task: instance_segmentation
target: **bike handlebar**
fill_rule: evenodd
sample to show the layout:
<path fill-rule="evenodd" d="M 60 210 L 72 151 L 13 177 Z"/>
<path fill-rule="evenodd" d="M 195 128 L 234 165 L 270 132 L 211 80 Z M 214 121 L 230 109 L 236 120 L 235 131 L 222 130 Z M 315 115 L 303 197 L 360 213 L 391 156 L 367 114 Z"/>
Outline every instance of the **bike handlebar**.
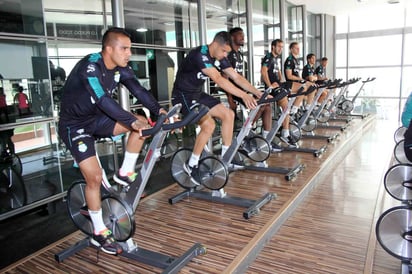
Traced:
<path fill-rule="evenodd" d="M 207 106 L 203 105 L 198 105 L 198 107 L 194 107 L 184 118 L 183 120 L 174 123 L 164 124 L 162 128 L 164 130 L 171 130 L 183 127 L 188 125 L 191 124 L 197 123 L 201 118 L 209 112 L 209 108 Z"/>
<path fill-rule="evenodd" d="M 370 78 L 369 76 L 366 80 L 362 81 L 362 83 L 365 83 L 373 81 L 377 78 L 374 77 Z"/>
<path fill-rule="evenodd" d="M 141 131 L 141 136 L 148 136 L 153 135 L 159 131 L 162 127 L 163 124 L 167 118 L 168 115 L 164 114 L 161 114 L 155 124 L 154 127 L 150 128 L 151 129 L 146 129 Z"/>

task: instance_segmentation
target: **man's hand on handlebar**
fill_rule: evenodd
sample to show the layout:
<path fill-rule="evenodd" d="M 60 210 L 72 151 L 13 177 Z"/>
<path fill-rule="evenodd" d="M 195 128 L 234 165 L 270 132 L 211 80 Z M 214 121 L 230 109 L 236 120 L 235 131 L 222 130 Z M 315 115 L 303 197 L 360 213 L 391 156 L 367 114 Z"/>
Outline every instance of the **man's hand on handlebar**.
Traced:
<path fill-rule="evenodd" d="M 139 135 L 142 135 L 142 130 L 150 128 L 150 126 L 147 121 L 138 118 L 138 119 L 134 121 L 131 125 L 131 128 L 139 133 Z"/>
<path fill-rule="evenodd" d="M 247 108 L 251 109 L 255 109 L 257 105 L 257 103 L 255 99 L 251 96 L 246 93 L 244 93 L 242 97 L 242 99 L 245 104 Z"/>

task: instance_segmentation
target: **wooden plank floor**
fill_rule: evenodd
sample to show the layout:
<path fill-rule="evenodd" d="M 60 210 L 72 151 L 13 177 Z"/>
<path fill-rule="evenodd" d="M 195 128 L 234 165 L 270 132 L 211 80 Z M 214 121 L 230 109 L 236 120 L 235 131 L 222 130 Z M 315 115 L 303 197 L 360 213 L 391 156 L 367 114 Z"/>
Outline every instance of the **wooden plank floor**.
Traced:
<path fill-rule="evenodd" d="M 316 195 L 311 203 L 308 197 L 303 206 L 304 213 L 295 212 L 304 219 L 301 223 L 296 225 L 287 221 L 270 243 L 248 270 L 254 273 L 286 273 L 290 265 L 297 267 L 293 273 L 327 273 L 328 265 L 322 267 L 320 272 L 306 271 L 312 266 L 317 266 L 317 257 L 309 253 L 303 257 L 309 266 L 301 265 L 302 259 L 294 256 L 292 251 L 297 252 L 302 249 L 310 250 L 313 243 L 316 250 L 333 253 L 339 242 L 350 245 L 355 249 L 360 248 L 360 239 L 368 239 L 372 223 L 364 220 L 364 211 L 371 212 L 363 203 L 373 203 L 378 181 L 384 169 L 385 159 L 378 154 L 379 149 L 373 146 L 375 139 L 364 146 L 374 153 L 376 167 L 358 171 L 359 166 L 368 163 L 371 159 L 359 158 L 360 152 L 350 153 L 344 163 L 339 162 L 352 148 L 351 140 L 356 143 L 363 135 L 376 130 L 374 118 L 362 120 L 354 120 L 346 132 L 340 133 L 340 137 L 333 143 L 329 144 L 326 153 L 317 159 L 310 153 L 285 152 L 272 155 L 268 161 L 270 166 L 290 167 L 303 162 L 307 168 L 294 180 L 289 182 L 284 179 L 284 175 L 264 172 L 240 171 L 231 174 L 226 190 L 229 195 L 252 199 L 257 199 L 269 192 L 278 194 L 277 198 L 264 206 L 258 215 L 246 221 L 243 217 L 243 208 L 215 203 L 193 198 L 187 198 L 174 205 L 168 204 L 168 199 L 183 190 L 175 184 L 142 200 L 135 215 L 136 227 L 135 240 L 140 247 L 175 256 L 182 254 L 195 243 L 202 243 L 208 250 L 207 254 L 194 259 L 179 273 L 212 273 L 237 272 L 244 267 L 247 260 L 253 259 L 256 246 L 263 248 L 262 241 L 265 235 L 272 237 L 274 223 L 279 225 L 284 213 L 301 199 L 300 193 L 318 193 L 319 187 L 313 192 L 309 192 L 318 178 L 328 177 L 330 188 Z M 95 249 L 88 248 L 60 263 L 54 261 L 54 255 L 84 238 L 81 232 L 77 232 L 18 262 L 3 270 L 6 273 L 159 273 L 161 270 L 121 257 L 117 257 L 101 254 L 97 263 Z M 367 177 L 352 188 L 339 185 L 339 181 L 363 175 Z M 343 269 L 349 268 L 350 261 L 361 256 L 353 255 L 344 260 L 340 260 L 341 254 L 337 250 L 333 261 L 337 263 L 341 262 Z M 320 147 L 328 143 L 324 140 L 308 139 L 302 142 L 302 147 Z M 327 170 L 335 166 L 347 166 L 345 170 L 321 175 L 323 169 Z M 331 226 L 342 239 L 334 237 L 325 223 L 328 216 L 331 220 Z M 319 229 L 308 236 L 302 231 L 316 226 L 319 218 Z M 336 133 L 340 131 L 323 129 L 316 132 L 324 134 Z M 392 134 L 395 128 L 386 131 L 387 138 L 393 142 Z M 329 209 L 324 216 L 316 215 L 325 206 Z M 364 196 L 362 190 L 366 185 L 371 188 Z M 320 206 L 315 203 L 316 199 L 326 199 Z M 336 212 L 348 214 L 333 219 Z M 278 257 L 272 257 L 271 253 L 272 245 Z M 335 245 L 330 252 L 328 243 L 333 241 Z M 327 239 L 322 242 L 316 238 L 323 236 Z M 271 263 L 283 260 L 278 266 Z M 314 217 L 308 217 L 313 208 Z M 313 242 L 307 242 L 309 237 L 313 237 Z M 359 267 L 356 271 L 343 273 L 359 273 Z M 294 241 L 299 242 L 302 246 L 294 245 Z M 282 237 L 280 241 L 275 240 L 278 235 Z M 339 195 L 332 199 L 331 193 Z M 356 263 L 361 265 L 361 259 L 357 259 Z M 278 248 L 278 243 L 282 243 L 283 248 Z M 346 228 L 347 223 L 354 225 Z M 367 225 L 366 231 L 361 225 Z"/>
<path fill-rule="evenodd" d="M 376 219 L 375 214 L 379 216 L 382 211 L 379 207 L 381 202 L 380 192 L 383 188 L 382 178 L 387 169 L 394 145 L 392 128 L 378 122 L 372 129 L 366 133 L 344 160 L 336 168 L 331 176 L 319 184 L 309 195 L 266 246 L 252 265 L 248 269 L 247 273 L 399 273 L 399 262 L 387 253 L 377 244 L 374 236 Z M 372 252 L 373 268 L 368 267 L 367 253 Z"/>

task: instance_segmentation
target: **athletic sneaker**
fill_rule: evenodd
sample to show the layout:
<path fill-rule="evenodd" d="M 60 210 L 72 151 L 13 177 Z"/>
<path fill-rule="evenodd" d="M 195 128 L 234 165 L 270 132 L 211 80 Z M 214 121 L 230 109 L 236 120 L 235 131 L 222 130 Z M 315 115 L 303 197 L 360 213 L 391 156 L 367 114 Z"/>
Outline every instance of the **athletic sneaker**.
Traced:
<path fill-rule="evenodd" d="M 200 174 L 198 166 L 190 167 L 188 163 L 184 163 L 183 166 L 183 168 L 184 170 L 191 179 L 191 182 L 196 185 L 200 185 L 201 180 L 200 179 Z"/>
<path fill-rule="evenodd" d="M 271 153 L 272 152 L 279 152 L 283 151 L 283 148 L 279 145 L 275 143 L 272 143 Z"/>
<path fill-rule="evenodd" d="M 280 139 L 290 147 L 297 147 L 296 143 L 290 135 L 286 137 L 285 136 L 281 136 Z"/>
<path fill-rule="evenodd" d="M 119 184 L 124 186 L 128 186 L 133 183 L 137 180 L 137 175 L 139 175 L 135 172 L 131 172 L 129 173 L 125 176 L 121 176 L 118 170 L 114 175 L 113 178 L 115 182 Z"/>
<path fill-rule="evenodd" d="M 120 254 L 123 250 L 119 243 L 115 240 L 111 231 L 111 230 L 107 229 L 101 234 L 97 235 L 93 234 L 93 236 L 90 241 L 94 246 L 98 247 L 104 252 L 109 254 L 114 255 Z"/>

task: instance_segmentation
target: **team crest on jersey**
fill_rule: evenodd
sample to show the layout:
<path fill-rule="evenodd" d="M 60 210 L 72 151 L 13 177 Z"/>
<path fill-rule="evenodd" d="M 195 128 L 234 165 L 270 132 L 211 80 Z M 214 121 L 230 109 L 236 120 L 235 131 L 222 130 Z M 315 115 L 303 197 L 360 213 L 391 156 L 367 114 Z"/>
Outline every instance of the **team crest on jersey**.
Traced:
<path fill-rule="evenodd" d="M 81 141 L 78 143 L 78 151 L 83 153 L 87 151 L 87 149 L 88 149 L 86 144 Z"/>
<path fill-rule="evenodd" d="M 206 55 L 202 55 L 202 61 L 204 62 L 208 62 L 209 60 L 209 59 Z"/>
<path fill-rule="evenodd" d="M 118 83 L 120 80 L 120 72 L 118 71 L 116 71 L 114 75 L 114 81 Z"/>
<path fill-rule="evenodd" d="M 95 71 L 95 67 L 94 64 L 89 64 L 87 67 L 87 73 L 94 72 Z"/>
<path fill-rule="evenodd" d="M 76 132 L 76 133 L 81 134 L 85 133 L 84 132 L 84 129 L 78 129 Z"/>

